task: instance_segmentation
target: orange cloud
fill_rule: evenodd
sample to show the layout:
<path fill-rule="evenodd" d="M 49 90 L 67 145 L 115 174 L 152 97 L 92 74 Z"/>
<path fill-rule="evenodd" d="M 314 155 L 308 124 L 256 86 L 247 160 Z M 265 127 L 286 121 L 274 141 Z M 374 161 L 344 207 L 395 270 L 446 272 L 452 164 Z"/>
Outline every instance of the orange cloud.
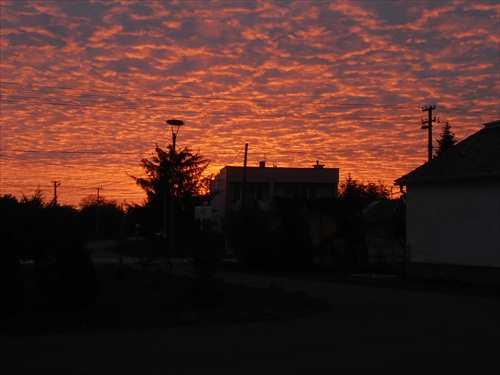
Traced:
<path fill-rule="evenodd" d="M 249 163 L 254 166 L 264 157 L 269 165 L 309 167 L 317 161 L 341 169 L 341 177 L 351 176 L 366 181 L 382 181 L 388 184 L 426 160 L 426 134 L 421 129 L 421 106 L 436 104 L 436 115 L 451 121 L 457 135 L 461 140 L 481 127 L 482 123 L 498 117 L 499 65 L 498 29 L 499 7 L 485 3 L 435 2 L 233 2 L 125 2 L 59 2 L 1 2 L 1 66 L 2 120 L 0 193 L 30 194 L 38 184 L 50 195 L 50 180 L 61 180 L 61 201 L 74 204 L 101 185 L 106 198 L 139 202 L 145 197 L 126 174 L 140 175 L 140 158 L 149 157 L 156 143 L 165 147 L 172 139 L 164 120 L 179 117 L 186 123 L 179 134 L 178 145 L 198 150 L 212 160 L 211 173 L 229 164 L 242 164 L 244 143 L 250 143 Z"/>

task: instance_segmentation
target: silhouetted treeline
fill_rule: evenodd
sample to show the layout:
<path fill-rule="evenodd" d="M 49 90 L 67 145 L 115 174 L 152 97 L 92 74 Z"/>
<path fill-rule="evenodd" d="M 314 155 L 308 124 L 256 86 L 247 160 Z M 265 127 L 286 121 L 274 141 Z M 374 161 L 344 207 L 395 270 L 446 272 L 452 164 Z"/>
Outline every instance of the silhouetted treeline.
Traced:
<path fill-rule="evenodd" d="M 275 269 L 301 271 L 307 269 L 311 262 L 313 255 L 312 242 L 309 227 L 302 212 L 298 207 L 303 203 L 296 199 L 276 199 L 277 213 L 262 211 L 257 207 L 246 210 L 232 212 L 226 219 L 224 223 L 224 231 L 235 255 L 243 263 L 251 267 L 261 267 Z"/>
<path fill-rule="evenodd" d="M 285 198 L 275 197 L 274 204 L 275 212 L 263 212 L 257 207 L 230 213 L 224 222 L 224 232 L 235 255 L 241 262 L 251 267 L 298 271 L 309 270 L 314 257 L 321 258 L 328 255 L 335 268 L 345 271 L 354 271 L 367 257 L 364 209 L 374 201 L 388 199 L 390 194 L 388 189 L 382 184 L 358 182 L 350 177 L 339 185 L 339 196 L 335 198 L 325 198 L 309 200 L 303 197 L 293 198 Z M 320 244 L 313 246 L 307 216 L 311 214 L 319 217 L 323 215 L 334 219 L 336 228 L 334 233 L 322 239 Z"/>
<path fill-rule="evenodd" d="M 99 284 L 91 257 L 91 251 L 85 249 L 85 244 L 101 239 L 116 239 L 118 244 L 117 252 L 129 251 L 129 255 L 149 261 L 156 259 L 177 256 L 191 258 L 199 276 L 206 281 L 212 277 L 223 255 L 224 242 L 221 236 L 211 233 L 209 224 L 205 223 L 205 230 L 201 230 L 195 221 L 193 207 L 176 206 L 176 254 L 166 251 L 166 241 L 159 236 L 158 230 L 163 224 L 163 215 L 154 215 L 158 208 L 147 204 L 143 206 L 137 205 L 123 207 L 114 202 L 92 196 L 83 199 L 78 209 L 71 206 L 60 206 L 45 202 L 41 193 L 37 190 L 32 197 L 23 196 L 20 200 L 10 195 L 0 196 L 0 297 L 1 303 L 0 312 L 11 312 L 22 305 L 24 290 L 21 275 L 21 262 L 32 261 L 35 267 L 37 287 L 56 305 L 67 307 L 82 307 L 91 304 L 99 290 Z M 126 241 L 132 237 L 134 241 Z"/>
<path fill-rule="evenodd" d="M 0 293 L 2 300 L 2 311 L 11 310 L 22 302 L 23 286 L 20 276 L 20 261 L 31 261 L 35 264 L 37 285 L 56 304 L 67 306 L 78 306 L 90 304 L 98 290 L 98 281 L 95 274 L 89 252 L 84 249 L 84 244 L 100 234 L 104 236 L 115 236 L 120 232 L 123 214 L 116 205 L 97 202 L 98 204 L 85 206 L 80 210 L 70 206 L 60 206 L 44 202 L 41 192 L 37 191 L 33 196 L 20 199 L 7 195 L 0 197 L 0 213 L 1 217 L 0 232 Z"/>
<path fill-rule="evenodd" d="M 90 304 L 99 290 L 99 284 L 94 271 L 90 252 L 83 247 L 86 243 L 104 238 L 118 239 L 118 251 L 129 251 L 129 255 L 149 261 L 154 258 L 182 257 L 191 259 L 200 278 L 207 281 L 213 276 L 224 254 L 226 239 L 239 259 L 249 266 L 296 271 L 308 270 L 314 256 L 326 251 L 334 255 L 332 259 L 340 267 L 351 269 L 366 255 L 363 209 L 374 200 L 386 199 L 390 193 L 382 184 L 361 184 L 350 178 L 340 185 L 339 197 L 314 200 L 305 200 L 301 198 L 275 198 L 276 213 L 262 212 L 258 208 L 236 211 L 225 218 L 224 233 L 214 233 L 207 222 L 203 228 L 194 219 L 194 205 L 204 204 L 205 195 L 179 199 L 175 209 L 175 253 L 167 248 L 167 242 L 159 231 L 166 225 L 162 199 L 152 199 L 143 205 L 121 206 L 114 202 L 92 196 L 83 199 L 79 208 L 45 203 L 39 190 L 31 197 L 23 197 L 19 200 L 9 195 L 0 196 L 0 294 L 3 310 L 11 310 L 22 302 L 23 288 L 20 273 L 20 261 L 31 261 L 35 264 L 38 286 L 54 303 L 67 306 L 81 306 Z M 310 229 L 306 218 L 307 212 L 325 213 L 335 218 L 336 226 L 335 233 L 313 249 Z M 126 241 L 132 237 L 135 241 Z"/>

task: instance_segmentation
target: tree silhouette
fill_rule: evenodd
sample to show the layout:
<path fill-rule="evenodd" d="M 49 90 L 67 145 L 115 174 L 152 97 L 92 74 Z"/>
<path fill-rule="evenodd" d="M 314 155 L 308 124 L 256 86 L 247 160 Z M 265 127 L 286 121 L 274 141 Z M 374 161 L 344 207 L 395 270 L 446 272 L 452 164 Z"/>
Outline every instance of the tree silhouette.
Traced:
<path fill-rule="evenodd" d="M 180 219 L 181 228 L 183 219 L 194 218 L 194 206 L 207 204 L 210 196 L 210 183 L 213 176 L 204 174 L 210 161 L 198 153 L 193 153 L 187 148 L 174 152 L 172 145 L 168 145 L 167 150 L 162 149 L 156 145 L 155 150 L 155 155 L 150 159 L 145 158 L 141 160 L 141 165 L 146 173 L 146 177 L 131 176 L 141 188 L 145 191 L 147 196 L 145 206 L 150 212 L 150 222 L 145 224 L 152 230 L 158 232 L 162 225 L 163 209 L 165 203 L 169 207 L 171 198 L 170 187 L 174 185 L 175 205 L 176 217 Z"/>
<path fill-rule="evenodd" d="M 349 176 L 344 182 L 340 183 L 339 190 L 339 196 L 337 204 L 337 212 L 338 236 L 347 239 L 352 242 L 364 242 L 364 235 L 362 231 L 363 213 L 363 209 L 376 200 L 387 199 L 390 194 L 388 189 L 381 183 L 376 184 L 371 182 L 367 183 L 359 182 Z"/>
<path fill-rule="evenodd" d="M 120 205 L 115 200 L 108 200 L 101 196 L 98 199 L 97 195 L 91 194 L 81 199 L 79 206 L 80 210 L 81 224 L 87 239 L 110 238 L 118 238 L 122 233 L 123 225 L 125 213 Z"/>
<path fill-rule="evenodd" d="M 442 130 L 440 136 L 437 140 L 438 146 L 435 151 L 435 156 L 439 156 L 453 146 L 458 142 L 458 140 L 455 136 L 455 135 L 451 130 L 451 126 L 448 121 L 442 128 Z"/>

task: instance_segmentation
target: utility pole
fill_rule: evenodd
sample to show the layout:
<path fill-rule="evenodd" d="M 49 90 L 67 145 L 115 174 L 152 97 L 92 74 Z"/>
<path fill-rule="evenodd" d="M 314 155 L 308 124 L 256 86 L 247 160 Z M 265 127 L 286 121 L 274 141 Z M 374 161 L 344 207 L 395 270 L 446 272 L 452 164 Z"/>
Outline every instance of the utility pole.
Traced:
<path fill-rule="evenodd" d="M 244 161 L 243 172 L 242 182 L 241 195 L 242 193 L 241 200 L 241 209 L 244 210 L 246 209 L 246 198 L 245 200 L 246 192 L 246 188 L 247 172 L 247 168 L 248 148 L 248 143 L 245 143 Z"/>
<path fill-rule="evenodd" d="M 57 206 L 57 186 L 58 188 L 61 184 L 60 181 L 50 181 L 53 183 L 54 187 L 54 192 L 53 205 L 56 206 Z"/>
<path fill-rule="evenodd" d="M 432 132 L 432 123 L 436 121 L 436 117 L 432 118 L 432 111 L 436 108 L 435 105 L 431 105 L 433 106 L 427 106 L 422 108 L 422 112 L 428 111 L 428 116 L 427 120 L 422 119 L 422 125 L 421 129 L 428 129 L 428 161 L 431 161 L 433 156 Z"/>
<path fill-rule="evenodd" d="M 99 237 L 99 223 L 100 199 L 100 190 L 104 188 L 100 187 L 97 187 L 97 199 L 96 206 L 97 204 L 96 211 L 96 233 L 95 231 L 96 241 Z"/>
<path fill-rule="evenodd" d="M 99 187 L 95 188 L 97 189 L 97 200 L 96 202 L 99 207 L 100 201 L 100 190 L 104 188 Z"/>

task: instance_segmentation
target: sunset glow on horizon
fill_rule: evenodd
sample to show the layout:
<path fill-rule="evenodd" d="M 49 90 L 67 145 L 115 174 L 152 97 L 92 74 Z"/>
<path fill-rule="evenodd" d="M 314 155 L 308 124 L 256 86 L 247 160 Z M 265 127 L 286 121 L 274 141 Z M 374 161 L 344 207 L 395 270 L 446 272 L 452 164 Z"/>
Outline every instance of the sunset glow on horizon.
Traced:
<path fill-rule="evenodd" d="M 143 176 L 140 161 L 153 155 L 156 143 L 164 149 L 173 139 L 166 119 L 181 119 L 185 124 L 178 133 L 177 148 L 187 147 L 211 160 L 209 172 L 216 173 L 226 165 L 243 165 L 245 143 L 249 143 L 248 166 L 256 166 L 263 159 L 269 167 L 312 167 L 317 160 L 327 168 L 339 168 L 341 181 L 349 175 L 360 181 L 381 182 L 390 187 L 395 180 L 427 161 L 427 131 L 420 128 L 427 115 L 421 107 L 435 105 L 434 139 L 438 137 L 442 126 L 448 120 L 459 141 L 484 128 L 481 124 L 500 119 L 500 1 L 490 1 L 113 1 L 4 1 L 0 2 L 1 31 L 1 84 L 0 195 L 31 196 L 39 186 L 48 202 L 53 198 L 53 181 L 58 181 L 58 203 L 76 205 L 99 188 L 101 196 L 112 201 L 142 204 L 145 195 L 129 175 Z"/>

